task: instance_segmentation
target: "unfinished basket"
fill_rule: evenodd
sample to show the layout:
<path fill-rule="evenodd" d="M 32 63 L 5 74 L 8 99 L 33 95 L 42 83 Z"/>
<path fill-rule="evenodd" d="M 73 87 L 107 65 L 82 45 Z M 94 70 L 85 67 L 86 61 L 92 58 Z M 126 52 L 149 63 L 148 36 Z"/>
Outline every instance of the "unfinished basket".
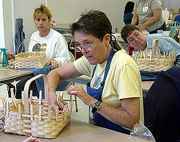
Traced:
<path fill-rule="evenodd" d="M 40 68 L 44 66 L 47 60 L 45 54 L 45 52 L 24 52 L 26 53 L 21 53 L 16 55 L 15 58 L 15 60 L 10 64 L 14 64 L 13 65 L 15 69 L 28 68 Z"/>
<path fill-rule="evenodd" d="M 159 47 L 160 46 L 154 45 L 152 46 L 154 47 L 150 49 L 146 49 L 143 51 L 138 51 L 133 54 L 133 58 L 139 67 L 141 71 L 154 72 L 164 71 L 172 67 L 174 64 L 176 57 L 176 55 L 174 50 L 169 52 L 165 52 L 161 53 Z M 158 44 L 157 41 L 153 41 L 155 42 L 152 44 Z"/>
<path fill-rule="evenodd" d="M 59 104 L 60 102 L 62 107 L 63 104 L 63 110 L 56 112 L 52 111 L 49 106 L 48 104 L 47 97 L 47 85 L 46 81 L 47 79 L 45 75 L 38 75 L 27 81 L 25 85 L 24 92 L 22 95 L 22 99 L 16 99 L 13 95 L 6 101 L 6 105 L 5 128 L 5 132 L 10 133 L 22 135 L 31 135 L 36 137 L 47 138 L 56 138 L 58 135 L 63 129 L 70 121 L 71 112 L 71 108 L 72 102 L 66 103 L 68 102 L 63 102 L 59 95 L 57 98 Z M 39 98 L 33 98 L 32 95 L 32 91 L 29 91 L 29 87 L 32 81 L 36 80 L 37 79 L 41 77 L 45 78 L 44 79 L 45 88 L 45 99 L 42 99 L 42 94 L 40 91 Z"/>

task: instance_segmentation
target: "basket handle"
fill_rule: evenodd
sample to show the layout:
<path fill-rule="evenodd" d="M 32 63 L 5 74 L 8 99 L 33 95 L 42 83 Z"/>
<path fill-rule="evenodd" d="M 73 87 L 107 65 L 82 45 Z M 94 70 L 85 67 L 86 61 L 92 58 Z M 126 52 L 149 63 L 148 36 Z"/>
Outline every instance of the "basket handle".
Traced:
<path fill-rule="evenodd" d="M 45 98 L 46 100 L 48 96 L 47 95 L 48 89 L 47 80 L 47 76 L 43 74 L 38 74 L 40 75 L 37 75 L 33 77 L 27 81 L 24 87 L 24 94 L 23 98 L 24 104 L 24 108 L 26 113 L 30 112 L 29 109 L 29 105 L 28 101 L 29 99 L 28 100 L 29 96 L 29 89 L 32 82 L 38 79 L 43 77 L 44 83 L 44 92 Z M 32 93 L 30 93 L 30 101 L 32 98 Z"/>

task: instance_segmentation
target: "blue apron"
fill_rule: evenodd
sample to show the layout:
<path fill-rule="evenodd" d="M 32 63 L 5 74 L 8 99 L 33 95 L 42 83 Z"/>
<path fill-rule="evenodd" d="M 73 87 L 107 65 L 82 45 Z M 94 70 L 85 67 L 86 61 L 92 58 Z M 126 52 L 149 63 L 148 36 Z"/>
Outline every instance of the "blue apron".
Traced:
<path fill-rule="evenodd" d="M 87 84 L 87 93 L 91 96 L 100 101 L 101 101 L 101 98 L 104 86 L 105 81 L 109 70 L 110 66 L 113 56 L 116 51 L 113 49 L 112 49 L 110 54 L 107 60 L 106 66 L 105 67 L 105 71 L 103 80 L 100 87 L 98 89 L 92 88 L 90 87 L 90 83 Z M 126 129 L 125 129 L 119 125 L 116 124 L 110 121 L 101 115 L 97 112 L 93 113 L 93 121 L 95 125 L 99 126 L 113 130 L 120 132 L 127 133 L 125 134 L 130 134 L 130 131 Z M 97 67 L 95 67 L 93 71 L 93 76 L 96 68 Z"/>

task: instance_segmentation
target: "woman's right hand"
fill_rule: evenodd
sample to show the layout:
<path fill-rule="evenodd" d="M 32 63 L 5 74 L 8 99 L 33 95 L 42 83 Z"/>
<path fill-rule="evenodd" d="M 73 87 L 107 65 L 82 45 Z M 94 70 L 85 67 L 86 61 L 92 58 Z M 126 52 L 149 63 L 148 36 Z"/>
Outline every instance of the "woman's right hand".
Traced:
<path fill-rule="evenodd" d="M 55 112 L 56 112 L 63 109 L 64 105 L 63 103 L 59 102 L 57 102 L 57 97 L 55 93 L 56 92 L 52 93 L 49 93 L 48 98 L 48 102 L 50 109 L 51 109 Z"/>
<path fill-rule="evenodd" d="M 53 110 L 54 111 L 58 110 L 57 109 L 57 105 L 58 107 L 57 103 L 57 99 L 55 93 L 49 93 L 48 96 L 48 102 L 49 108 Z"/>

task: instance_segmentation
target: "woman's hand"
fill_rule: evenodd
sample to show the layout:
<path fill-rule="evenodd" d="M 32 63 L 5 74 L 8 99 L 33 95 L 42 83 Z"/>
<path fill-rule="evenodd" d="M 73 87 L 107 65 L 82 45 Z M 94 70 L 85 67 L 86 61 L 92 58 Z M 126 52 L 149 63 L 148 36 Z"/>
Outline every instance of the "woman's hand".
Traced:
<path fill-rule="evenodd" d="M 31 137 L 29 137 L 22 142 L 43 142 L 39 140 L 39 139 Z"/>
<path fill-rule="evenodd" d="M 55 93 L 56 92 L 52 93 L 49 93 L 48 96 L 48 100 L 49 108 L 53 110 L 55 112 L 59 111 L 57 110 L 62 110 L 64 105 L 63 103 L 58 103 L 57 101 L 57 97 Z"/>
<path fill-rule="evenodd" d="M 83 88 L 83 87 L 75 85 L 72 85 L 68 87 L 67 90 L 68 94 L 78 96 L 86 105 L 90 106 L 94 100 L 95 99 L 88 95 L 87 94 Z"/>
<path fill-rule="evenodd" d="M 54 59 L 49 59 L 46 64 L 47 65 L 51 65 L 53 69 L 59 67 L 59 66 L 58 62 Z"/>

